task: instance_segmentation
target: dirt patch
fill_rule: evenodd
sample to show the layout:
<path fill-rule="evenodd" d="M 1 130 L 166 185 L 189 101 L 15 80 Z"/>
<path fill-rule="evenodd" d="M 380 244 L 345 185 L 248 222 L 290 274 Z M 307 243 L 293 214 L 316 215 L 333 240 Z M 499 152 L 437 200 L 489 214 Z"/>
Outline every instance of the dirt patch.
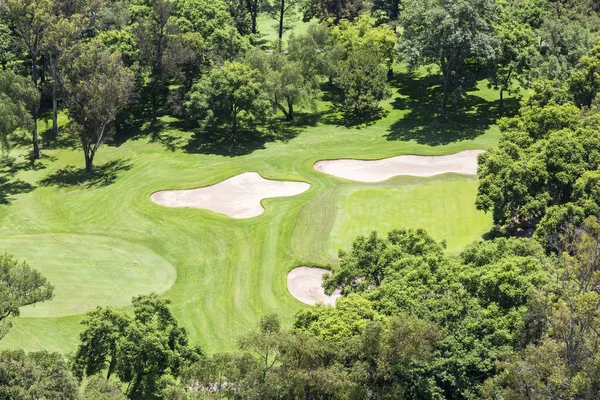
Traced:
<path fill-rule="evenodd" d="M 215 185 L 191 190 L 174 190 L 157 192 L 151 195 L 151 200 L 166 207 L 186 207 L 203 208 L 235 218 L 250 218 L 261 214 L 265 211 L 261 204 L 262 199 L 276 197 L 294 196 L 302 193 L 310 188 L 310 184 L 302 182 L 280 181 L 269 180 L 264 178 L 256 172 L 248 172 L 233 177 Z"/>
<path fill-rule="evenodd" d="M 293 296 L 304 303 L 312 305 L 321 302 L 328 305 L 334 305 L 336 301 L 341 295 L 339 291 L 334 292 L 331 296 L 325 294 L 321 285 L 323 274 L 331 272 L 325 269 L 301 266 L 293 269 L 288 274 L 287 281 L 288 289 Z"/>
<path fill-rule="evenodd" d="M 378 160 L 362 160 L 346 159 L 317 161 L 313 167 L 318 171 L 350 180 L 364 182 L 381 182 L 398 175 L 425 176 L 432 176 L 447 173 L 454 173 L 474 175 L 477 173 L 477 157 L 484 150 L 467 150 L 455 154 L 443 156 L 429 156 L 407 155 Z"/>

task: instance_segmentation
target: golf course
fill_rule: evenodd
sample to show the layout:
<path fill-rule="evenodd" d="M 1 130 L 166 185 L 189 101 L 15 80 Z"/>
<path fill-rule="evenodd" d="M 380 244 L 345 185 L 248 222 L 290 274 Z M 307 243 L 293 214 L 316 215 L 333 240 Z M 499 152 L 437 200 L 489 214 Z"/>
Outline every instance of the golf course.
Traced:
<path fill-rule="evenodd" d="M 82 314 L 99 304 L 125 308 L 133 295 L 156 292 L 171 300 L 173 312 L 194 340 L 210 352 L 235 350 L 235 338 L 253 328 L 262 314 L 277 313 L 287 325 L 303 304 L 291 296 L 286 285 L 287 272 L 299 265 L 319 266 L 336 265 L 338 249 L 347 250 L 355 237 L 376 230 L 383 233 L 398 227 L 425 228 L 436 240 L 447 240 L 448 252 L 456 252 L 491 229 L 491 217 L 475 209 L 476 176 L 451 173 L 425 177 L 399 175 L 378 183 L 351 181 L 317 171 L 313 165 L 320 160 L 350 159 L 373 160 L 403 155 L 450 155 L 466 150 L 483 150 L 497 143 L 499 132 L 486 113 L 497 108 L 497 94 L 481 82 L 466 97 L 470 108 L 461 118 L 442 127 L 434 119 L 435 108 L 431 107 L 431 121 L 418 125 L 414 113 L 423 118 L 424 106 L 418 102 L 419 88 L 405 90 L 401 80 L 412 73 L 400 69 L 391 100 L 384 102 L 381 119 L 346 127 L 340 114 L 326 100 L 319 103 L 318 119 L 307 115 L 282 135 L 273 135 L 232 149 L 195 145 L 200 140 L 193 132 L 181 130 L 175 118 L 163 117 L 157 130 L 144 126 L 124 139 L 118 136 L 98 154 L 96 173 L 88 177 L 81 171 L 82 153 L 59 140 L 33 168 L 16 149 L 11 154 L 17 161 L 4 169 L 6 184 L 15 187 L 0 208 L 0 246 L 42 272 L 56 288 L 53 300 L 24 308 L 8 335 L 0 342 L 3 348 L 43 349 L 68 353 L 76 348 Z M 266 198 L 260 202 L 265 212 L 250 218 L 233 218 L 201 208 L 171 208 L 152 202 L 151 195 L 159 191 L 194 189 L 214 185 L 245 172 L 255 172 L 268 180 L 304 182 L 311 188 L 295 196 Z M 414 85 L 430 85 L 429 76 L 424 72 Z M 396 106 L 401 102 L 421 105 L 416 109 Z M 42 121 L 39 130 L 48 129 Z"/>

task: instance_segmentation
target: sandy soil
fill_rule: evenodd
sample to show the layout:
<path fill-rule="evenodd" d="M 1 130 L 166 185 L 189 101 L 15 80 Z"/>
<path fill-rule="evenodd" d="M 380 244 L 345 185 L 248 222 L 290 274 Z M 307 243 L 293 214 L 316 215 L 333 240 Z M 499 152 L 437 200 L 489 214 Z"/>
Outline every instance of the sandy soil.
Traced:
<path fill-rule="evenodd" d="M 360 160 L 346 159 L 317 161 L 313 167 L 318 171 L 350 180 L 364 182 L 378 182 L 386 180 L 397 175 L 430 176 L 446 173 L 477 174 L 477 157 L 484 150 L 467 150 L 452 155 L 440 156 L 427 156 L 407 155 L 378 160 Z"/>
<path fill-rule="evenodd" d="M 188 207 L 203 208 L 235 218 L 250 218 L 261 214 L 265 211 L 260 203 L 262 199 L 274 197 L 293 196 L 304 192 L 310 188 L 310 184 L 302 182 L 276 181 L 266 179 L 255 172 L 247 172 L 228 179 L 215 185 L 191 190 L 174 190 L 157 192 L 151 195 L 151 200 L 164 206 L 171 207 Z"/>
<path fill-rule="evenodd" d="M 319 302 L 330 305 L 334 305 L 338 297 L 340 297 L 340 293 L 336 291 L 330 296 L 326 295 L 323 288 L 321 286 L 323 274 L 330 272 L 326 269 L 301 266 L 293 269 L 288 274 L 287 281 L 288 289 L 293 296 L 304 303 L 313 305 Z"/>

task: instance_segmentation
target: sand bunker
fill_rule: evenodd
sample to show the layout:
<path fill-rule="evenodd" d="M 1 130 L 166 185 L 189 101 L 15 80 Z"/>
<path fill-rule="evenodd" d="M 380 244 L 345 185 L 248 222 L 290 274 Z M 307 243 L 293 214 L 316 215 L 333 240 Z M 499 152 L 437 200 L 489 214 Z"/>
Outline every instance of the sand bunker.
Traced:
<path fill-rule="evenodd" d="M 331 272 L 325 269 L 306 267 L 303 266 L 295 268 L 288 273 L 287 281 L 288 289 L 293 296 L 304 303 L 313 305 L 319 302 L 330 305 L 334 305 L 337 299 L 340 295 L 339 291 L 334 292 L 331 296 L 326 295 L 321 285 L 323 274 Z"/>
<path fill-rule="evenodd" d="M 151 195 L 151 200 L 164 206 L 171 207 L 188 207 L 203 208 L 235 218 L 250 218 L 261 214 L 265 211 L 260 203 L 262 199 L 274 197 L 294 196 L 302 193 L 310 188 L 309 183 L 284 181 L 275 181 L 266 179 L 255 172 L 248 172 L 233 177 L 215 185 L 191 190 L 174 190 L 157 192 Z"/>
<path fill-rule="evenodd" d="M 407 155 L 378 160 L 359 160 L 347 159 L 318 161 L 314 165 L 315 170 L 350 180 L 364 182 L 380 182 L 398 175 L 425 176 L 432 176 L 447 173 L 469 174 L 473 175 L 477 173 L 477 157 L 484 150 L 467 150 L 452 155 L 440 156 L 427 156 Z"/>

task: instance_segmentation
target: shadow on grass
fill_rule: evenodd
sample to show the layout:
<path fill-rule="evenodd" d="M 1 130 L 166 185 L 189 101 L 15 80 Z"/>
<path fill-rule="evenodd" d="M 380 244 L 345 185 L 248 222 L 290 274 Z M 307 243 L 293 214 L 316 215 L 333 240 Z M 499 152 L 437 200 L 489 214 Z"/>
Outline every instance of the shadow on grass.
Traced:
<path fill-rule="evenodd" d="M 359 113 L 353 111 L 344 106 L 343 92 L 340 89 L 328 83 L 324 83 L 320 86 L 323 93 L 322 100 L 330 103 L 328 111 L 320 114 L 319 117 L 323 123 L 348 128 L 356 128 L 360 129 L 368 127 L 387 115 L 388 111 L 378 108 L 369 112 Z"/>
<path fill-rule="evenodd" d="M 58 170 L 45 178 L 39 182 L 41 186 L 55 186 L 59 187 L 80 186 L 86 188 L 92 188 L 108 186 L 115 182 L 119 173 L 131 169 L 132 165 L 127 161 L 119 160 L 115 160 L 99 166 L 94 166 L 92 173 L 87 173 L 84 168 L 78 168 L 74 166 L 68 166 Z"/>
<path fill-rule="evenodd" d="M 263 149 L 268 142 L 272 142 L 279 141 L 286 142 L 296 137 L 305 128 L 309 126 L 315 126 L 321 117 L 319 113 L 310 114 L 306 113 L 296 113 L 295 120 L 290 123 L 279 118 L 274 118 L 269 121 L 262 130 L 246 130 L 238 132 L 235 137 L 231 137 L 230 133 L 224 130 L 216 128 L 208 129 L 197 129 L 184 147 L 183 145 L 183 150 L 189 153 L 198 154 L 212 154 L 233 157 L 250 154 L 256 150 Z"/>
<path fill-rule="evenodd" d="M 13 179 L 16 174 L 22 171 L 37 171 L 46 168 L 43 164 L 26 159 L 20 161 L 11 157 L 5 157 L 0 160 L 0 204 L 9 204 L 12 200 L 13 196 L 23 193 L 27 193 L 33 191 L 36 187 L 25 181 L 18 179 Z"/>
<path fill-rule="evenodd" d="M 471 140 L 483 134 L 500 118 L 504 116 L 515 116 L 518 112 L 520 102 L 516 98 L 505 99 L 503 103 L 498 100 L 494 101 L 488 101 L 481 97 L 471 94 L 467 94 L 455 104 L 448 103 L 446 123 L 439 123 L 439 112 L 442 94 L 441 77 L 434 75 L 420 77 L 410 72 L 395 75 L 390 84 L 398 89 L 400 96 L 396 97 L 392 103 L 393 108 L 408 111 L 402 118 L 392 124 L 386 137 L 392 141 L 408 141 L 413 140 L 418 143 L 436 146 L 464 140 Z M 475 90 L 471 86 L 468 91 Z"/>
<path fill-rule="evenodd" d="M 10 204 L 13 196 L 18 194 L 32 192 L 36 187 L 26 182 L 19 179 L 11 179 L 7 177 L 3 176 L 0 179 L 0 204 Z"/>

